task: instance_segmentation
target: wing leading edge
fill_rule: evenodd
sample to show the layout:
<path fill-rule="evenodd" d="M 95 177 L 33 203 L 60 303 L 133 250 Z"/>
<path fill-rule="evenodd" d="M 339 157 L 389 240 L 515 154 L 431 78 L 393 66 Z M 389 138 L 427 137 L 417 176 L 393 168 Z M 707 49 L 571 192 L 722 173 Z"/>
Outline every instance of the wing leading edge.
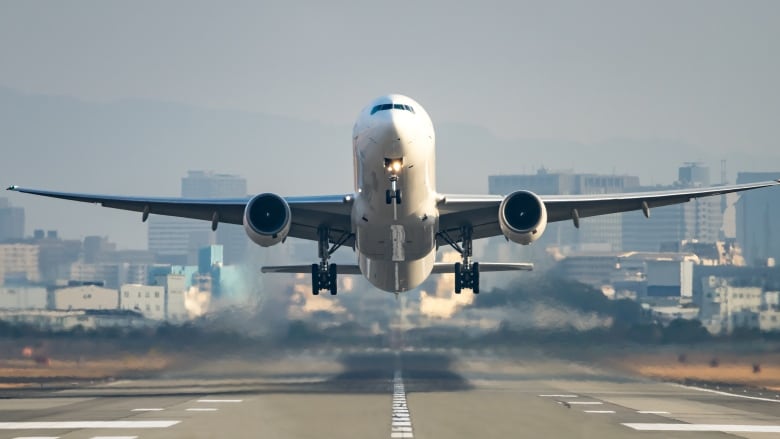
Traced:
<path fill-rule="evenodd" d="M 592 195 L 550 195 L 540 196 L 546 207 L 549 222 L 572 220 L 576 217 L 581 218 L 639 210 L 644 210 L 648 214 L 652 208 L 684 203 L 693 199 L 780 185 L 780 179 L 764 182 L 692 189 Z M 440 230 L 449 234 L 450 238 L 456 241 L 460 240 L 461 228 L 467 225 L 473 227 L 473 239 L 502 235 L 498 222 L 498 209 L 504 197 L 495 195 L 441 195 L 439 203 L 440 215 Z M 440 239 L 439 245 L 446 245 L 446 241 Z"/>
<path fill-rule="evenodd" d="M 103 195 L 49 191 L 11 186 L 7 190 L 48 197 L 97 204 L 106 207 L 142 213 L 143 221 L 151 214 L 171 216 L 209 221 L 215 225 L 221 223 L 242 225 L 245 206 L 251 197 L 210 199 L 143 197 Z M 292 215 L 292 222 L 289 237 L 318 240 L 317 229 L 325 224 L 330 229 L 333 241 L 351 230 L 350 216 L 352 195 L 324 195 L 326 196 L 286 197 L 285 200 L 289 203 Z M 350 241 L 343 244 L 349 246 Z"/>

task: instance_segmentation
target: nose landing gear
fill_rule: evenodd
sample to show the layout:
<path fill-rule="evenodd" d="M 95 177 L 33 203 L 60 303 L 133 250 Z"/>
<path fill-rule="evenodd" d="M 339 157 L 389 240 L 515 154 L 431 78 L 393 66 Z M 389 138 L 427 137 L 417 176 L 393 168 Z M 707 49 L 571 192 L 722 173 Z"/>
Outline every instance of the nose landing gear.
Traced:
<path fill-rule="evenodd" d="M 386 204 L 392 204 L 394 199 L 396 204 L 402 204 L 401 190 L 397 188 L 398 174 L 403 167 L 403 159 L 393 159 L 385 158 L 385 166 L 388 172 L 390 173 L 389 180 L 391 184 L 391 189 L 386 190 Z"/>

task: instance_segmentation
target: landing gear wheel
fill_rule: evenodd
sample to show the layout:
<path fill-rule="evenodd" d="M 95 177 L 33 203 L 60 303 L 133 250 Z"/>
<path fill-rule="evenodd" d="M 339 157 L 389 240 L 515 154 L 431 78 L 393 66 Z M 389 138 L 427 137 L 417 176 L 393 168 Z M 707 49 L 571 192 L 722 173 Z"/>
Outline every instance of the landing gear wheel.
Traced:
<path fill-rule="evenodd" d="M 462 289 L 462 282 L 461 263 L 455 263 L 454 265 L 455 283 L 455 292 L 456 294 L 460 294 Z"/>
<path fill-rule="evenodd" d="M 386 204 L 390 204 L 392 203 L 393 195 L 392 191 L 389 189 L 387 190 L 386 191 Z"/>
<path fill-rule="evenodd" d="M 319 281 L 320 273 L 318 264 L 312 264 L 312 294 L 315 295 L 319 295 L 320 286 Z"/>
<path fill-rule="evenodd" d="M 472 272 L 471 274 L 472 284 L 471 288 L 474 294 L 479 294 L 480 290 L 479 283 L 480 274 L 479 276 L 479 263 L 475 261 L 472 265 Z"/>
<path fill-rule="evenodd" d="M 400 189 L 395 191 L 395 199 L 397 204 L 401 204 L 402 202 L 401 191 Z"/>
<path fill-rule="evenodd" d="M 330 264 L 329 269 L 328 275 L 329 279 L 329 289 L 331 295 L 337 295 L 338 284 L 337 283 L 337 264 Z"/>

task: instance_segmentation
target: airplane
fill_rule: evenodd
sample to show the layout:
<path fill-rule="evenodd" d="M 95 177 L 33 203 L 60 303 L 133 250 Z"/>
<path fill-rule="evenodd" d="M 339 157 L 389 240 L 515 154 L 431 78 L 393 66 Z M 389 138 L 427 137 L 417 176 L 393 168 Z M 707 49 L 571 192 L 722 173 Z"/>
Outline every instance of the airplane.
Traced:
<path fill-rule="evenodd" d="M 317 241 L 319 264 L 261 267 L 264 273 L 311 273 L 312 294 L 328 291 L 337 295 L 337 275 L 362 275 L 378 289 L 398 294 L 415 288 L 432 274 L 455 274 L 455 294 L 467 289 L 478 295 L 480 272 L 532 270 L 531 263 L 480 263 L 473 260 L 473 240 L 503 235 L 508 241 L 528 245 L 540 238 L 549 222 L 571 221 L 578 229 L 582 218 L 638 210 L 649 218 L 651 208 L 686 202 L 692 199 L 779 185 L 780 180 L 747 184 L 646 192 L 586 195 L 538 195 L 524 189 L 505 195 L 463 195 L 439 193 L 436 188 L 435 135 L 431 118 L 419 103 L 404 95 L 390 94 L 374 100 L 360 112 L 353 130 L 354 192 L 336 195 L 283 197 L 273 193 L 261 193 L 247 198 L 205 199 L 139 197 L 58 192 L 11 186 L 9 190 L 49 197 L 100 204 L 105 207 L 141 212 L 144 223 L 151 214 L 209 220 L 213 231 L 222 223 L 243 225 L 250 240 L 263 247 L 275 246 L 290 237 Z M 357 265 L 338 265 L 330 262 L 331 255 L 341 247 L 351 247 L 357 256 Z M 461 255 L 461 262 L 451 264 L 434 261 L 437 249 L 448 244 Z"/>

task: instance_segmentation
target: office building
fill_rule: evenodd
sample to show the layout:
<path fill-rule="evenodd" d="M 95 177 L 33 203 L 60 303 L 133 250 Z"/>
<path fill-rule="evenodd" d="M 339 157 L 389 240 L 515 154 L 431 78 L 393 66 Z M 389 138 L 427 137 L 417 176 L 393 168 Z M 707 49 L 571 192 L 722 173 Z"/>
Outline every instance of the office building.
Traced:
<path fill-rule="evenodd" d="M 7 198 L 0 198 L 0 243 L 20 240 L 24 238 L 25 222 L 25 213 L 23 208 L 19 207 L 13 207 Z"/>
<path fill-rule="evenodd" d="M 197 252 L 200 248 L 215 244 L 223 245 L 225 263 L 230 264 L 240 263 L 244 260 L 247 247 L 247 238 L 242 226 L 229 224 L 220 224 L 216 233 L 212 232 L 209 222 L 156 215 L 152 215 L 149 220 L 148 241 L 149 250 L 157 254 L 159 262 L 175 265 L 196 265 L 198 256 Z M 240 176 L 202 171 L 189 171 L 187 176 L 182 179 L 182 198 L 243 198 L 247 196 L 246 180 Z"/>
<path fill-rule="evenodd" d="M 767 188 L 741 193 L 736 204 L 736 239 L 742 250 L 746 265 L 767 265 L 771 258 L 776 263 L 780 263 L 780 190 L 776 188 Z M 777 179 L 780 175 L 780 171 L 776 172 L 739 172 L 737 179 L 738 184 L 749 183 Z"/>

